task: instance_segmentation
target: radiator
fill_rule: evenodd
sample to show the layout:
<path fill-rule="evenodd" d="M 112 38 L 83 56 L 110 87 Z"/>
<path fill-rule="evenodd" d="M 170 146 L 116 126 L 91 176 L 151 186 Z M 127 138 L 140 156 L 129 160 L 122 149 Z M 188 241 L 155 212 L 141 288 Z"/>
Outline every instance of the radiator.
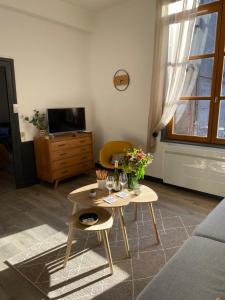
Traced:
<path fill-rule="evenodd" d="M 199 191 L 224 197 L 225 195 L 225 151 L 222 149 L 209 148 L 190 146 L 167 144 L 164 149 L 163 170 L 163 181 L 166 183 Z"/>

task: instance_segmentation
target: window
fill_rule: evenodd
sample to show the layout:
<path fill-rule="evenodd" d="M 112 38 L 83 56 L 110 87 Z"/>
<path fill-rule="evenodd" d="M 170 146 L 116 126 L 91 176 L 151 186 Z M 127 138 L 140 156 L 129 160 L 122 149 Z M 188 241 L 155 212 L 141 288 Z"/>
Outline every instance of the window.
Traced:
<path fill-rule="evenodd" d="M 191 49 L 186 70 L 186 74 L 184 88 L 175 114 L 172 120 L 167 127 L 167 135 L 168 139 L 211 144 L 225 144 L 225 0 L 200 0 L 200 4 L 193 35 Z M 171 26 L 176 26 L 176 24 L 171 24 Z"/>

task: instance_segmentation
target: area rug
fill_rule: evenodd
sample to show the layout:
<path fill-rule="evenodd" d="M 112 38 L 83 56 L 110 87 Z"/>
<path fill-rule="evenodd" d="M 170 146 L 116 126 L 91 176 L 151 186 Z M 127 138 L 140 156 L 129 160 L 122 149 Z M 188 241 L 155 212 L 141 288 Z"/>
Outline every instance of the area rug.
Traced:
<path fill-rule="evenodd" d="M 141 219 L 136 222 L 131 222 L 127 227 L 129 241 L 131 252 L 131 259 L 125 258 L 125 251 L 123 242 L 118 225 L 115 224 L 110 235 L 110 243 L 114 264 L 114 275 L 110 274 L 103 245 L 98 245 L 96 235 L 81 231 L 77 231 L 72 249 L 71 256 L 65 269 L 63 263 L 66 247 L 67 232 L 60 232 L 48 239 L 33 246 L 24 253 L 18 255 L 8 260 L 7 263 L 44 294 L 47 299 L 62 300 L 83 299 L 81 300 L 98 299 L 131 300 L 135 298 L 148 282 L 157 274 L 167 261 L 179 248 L 189 236 L 188 229 L 184 224 L 179 216 L 160 218 L 160 211 L 156 209 L 157 221 L 160 238 L 160 245 L 156 244 L 151 228 L 151 223 L 149 219 L 142 218 L 146 215 L 144 210 Z M 125 215 L 129 224 L 129 213 Z"/>

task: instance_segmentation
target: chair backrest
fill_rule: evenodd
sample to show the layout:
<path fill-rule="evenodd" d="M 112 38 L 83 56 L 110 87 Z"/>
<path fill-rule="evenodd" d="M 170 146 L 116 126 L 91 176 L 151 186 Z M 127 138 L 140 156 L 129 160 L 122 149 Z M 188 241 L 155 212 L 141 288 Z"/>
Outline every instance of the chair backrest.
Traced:
<path fill-rule="evenodd" d="M 100 162 L 101 164 L 105 162 L 109 162 L 111 160 L 112 154 L 116 153 L 120 153 L 125 152 L 130 148 L 133 148 L 133 146 L 130 142 L 126 141 L 112 141 L 105 144 L 100 151 Z"/>

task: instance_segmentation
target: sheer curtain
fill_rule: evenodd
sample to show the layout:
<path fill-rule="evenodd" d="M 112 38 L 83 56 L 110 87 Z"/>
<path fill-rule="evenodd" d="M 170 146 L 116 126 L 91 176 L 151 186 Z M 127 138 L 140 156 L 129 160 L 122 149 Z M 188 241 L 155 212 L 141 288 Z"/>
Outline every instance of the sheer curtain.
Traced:
<path fill-rule="evenodd" d="M 149 116 L 148 141 L 147 145 L 148 149 L 153 152 L 158 134 L 171 120 L 177 108 L 179 99 L 184 89 L 189 91 L 194 88 L 198 73 L 198 69 L 193 69 L 188 72 L 187 69 L 187 59 L 190 53 L 193 34 L 195 26 L 197 8 L 198 4 L 198 0 L 157 0 L 157 8 L 156 23 L 154 56 L 153 71 L 151 89 L 151 95 Z M 203 40 L 201 44 L 204 44 Z"/>

